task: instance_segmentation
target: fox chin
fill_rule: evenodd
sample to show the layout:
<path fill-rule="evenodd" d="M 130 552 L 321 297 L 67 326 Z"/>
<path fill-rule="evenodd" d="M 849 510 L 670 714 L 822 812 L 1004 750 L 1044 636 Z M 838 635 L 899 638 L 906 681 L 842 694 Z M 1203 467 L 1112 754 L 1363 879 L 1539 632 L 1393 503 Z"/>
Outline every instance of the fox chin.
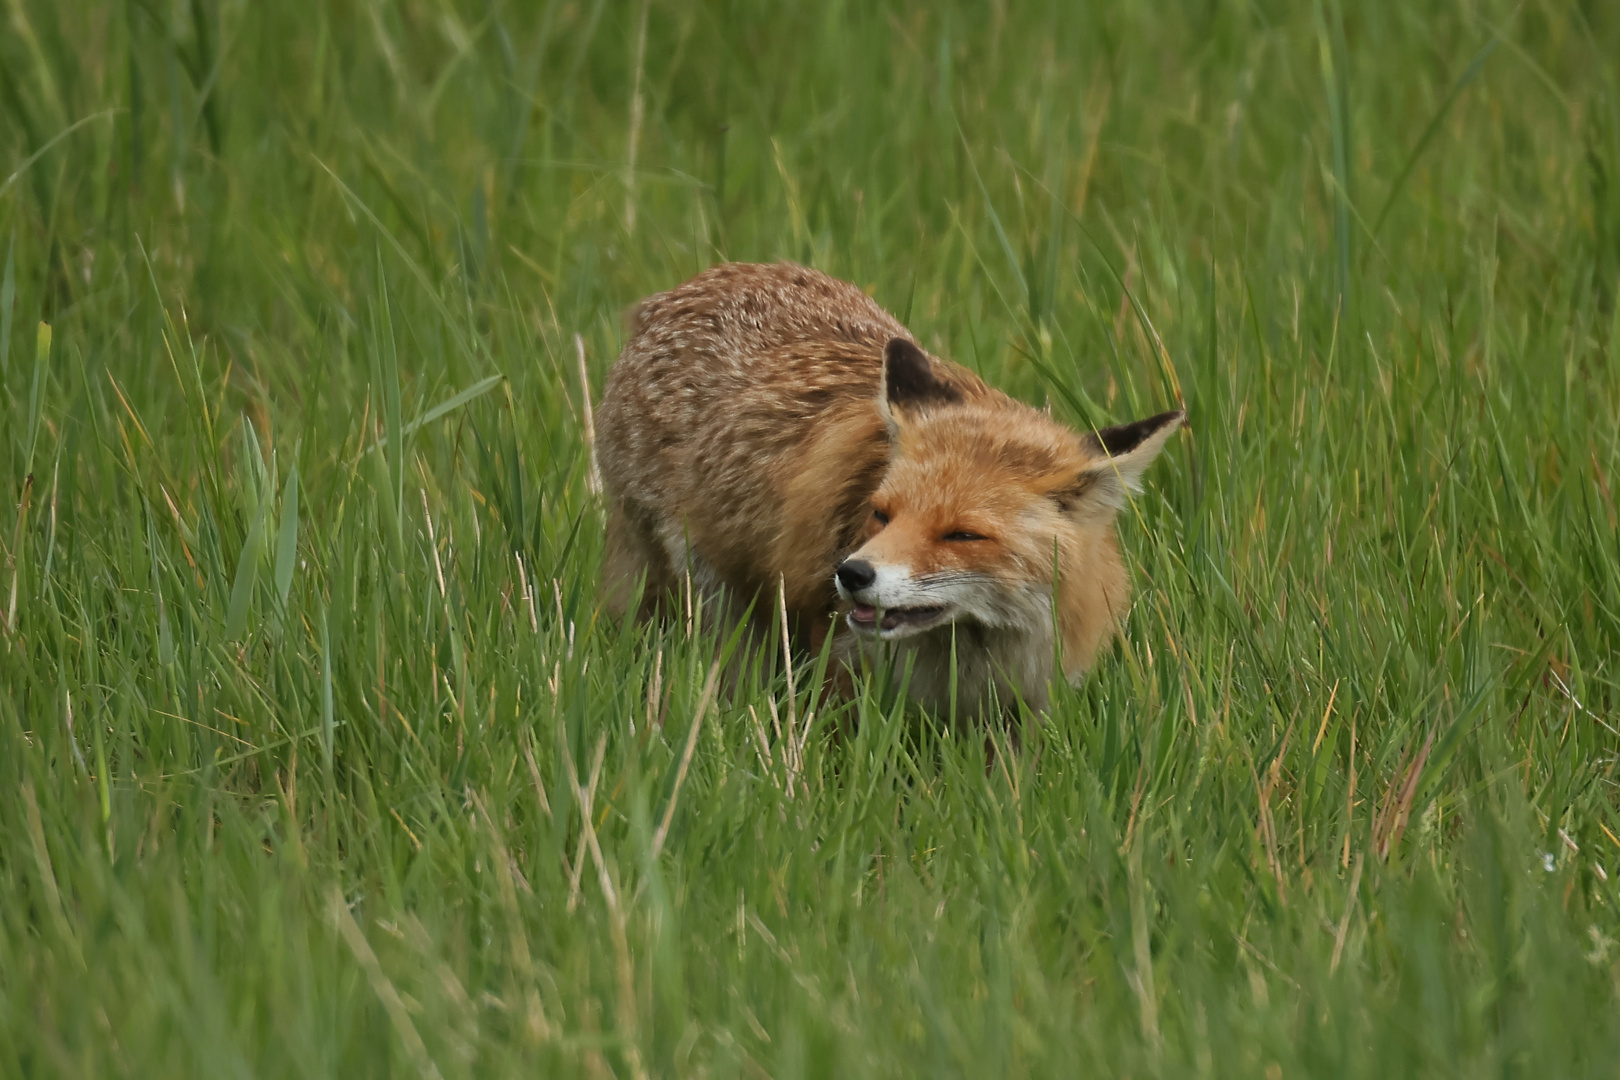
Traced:
<path fill-rule="evenodd" d="M 816 647 L 828 631 L 841 669 L 887 661 L 909 670 L 908 693 L 928 708 L 983 715 L 993 700 L 1006 712 L 1019 700 L 1044 710 L 1055 674 L 1075 682 L 1089 669 L 1129 604 L 1130 584 L 1117 542 L 1116 516 L 1186 415 L 1178 409 L 1116 427 L 1078 432 L 986 385 L 968 370 L 928 355 L 902 325 L 853 285 L 794 264 L 723 264 L 640 304 L 631 317 L 631 337 L 609 375 L 598 418 L 598 448 L 609 513 L 605 580 L 610 606 L 623 613 L 642 582 L 640 617 L 650 617 L 685 578 L 720 605 L 776 600 Z"/>

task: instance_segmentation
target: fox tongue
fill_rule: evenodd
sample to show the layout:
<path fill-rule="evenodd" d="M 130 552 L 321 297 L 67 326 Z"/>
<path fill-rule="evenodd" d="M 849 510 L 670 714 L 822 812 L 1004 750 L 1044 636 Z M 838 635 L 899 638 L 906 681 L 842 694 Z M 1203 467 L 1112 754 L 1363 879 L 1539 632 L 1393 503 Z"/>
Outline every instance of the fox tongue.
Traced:
<path fill-rule="evenodd" d="M 854 621 L 866 625 L 876 624 L 876 610 L 873 606 L 856 603 L 852 608 L 851 615 Z"/>

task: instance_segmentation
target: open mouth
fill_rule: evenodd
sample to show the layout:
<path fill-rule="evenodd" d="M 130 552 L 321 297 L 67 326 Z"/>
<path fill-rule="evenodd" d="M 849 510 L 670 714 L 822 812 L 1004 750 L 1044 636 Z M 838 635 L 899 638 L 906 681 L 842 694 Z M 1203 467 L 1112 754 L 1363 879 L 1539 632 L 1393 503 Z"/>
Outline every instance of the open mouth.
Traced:
<path fill-rule="evenodd" d="M 890 631 L 904 627 L 921 626 L 936 620 L 944 611 L 942 606 L 882 609 L 880 620 L 877 607 L 856 603 L 849 613 L 850 624 L 856 629 Z"/>

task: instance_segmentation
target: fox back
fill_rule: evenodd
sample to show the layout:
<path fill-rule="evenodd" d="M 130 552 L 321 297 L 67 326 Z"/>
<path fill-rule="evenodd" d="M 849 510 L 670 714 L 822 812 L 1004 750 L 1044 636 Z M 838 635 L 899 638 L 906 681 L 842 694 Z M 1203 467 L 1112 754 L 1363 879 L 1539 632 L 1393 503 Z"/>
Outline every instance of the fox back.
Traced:
<path fill-rule="evenodd" d="M 848 665 L 862 652 L 910 666 L 910 694 L 928 706 L 977 713 L 991 697 L 1044 707 L 1055 660 L 1071 680 L 1087 670 L 1129 601 L 1129 585 L 1115 535 L 1115 515 L 1184 415 L 1178 411 L 1083 435 L 990 387 L 964 368 L 928 356 L 901 325 L 854 286 L 794 265 L 724 264 L 643 302 L 632 315 L 630 340 L 610 373 L 599 413 L 598 446 L 609 511 L 606 582 L 610 604 L 623 612 L 641 582 L 645 617 L 686 578 L 707 596 L 772 608 L 779 588 L 790 618 L 815 639 L 831 627 L 838 635 L 834 653 Z"/>

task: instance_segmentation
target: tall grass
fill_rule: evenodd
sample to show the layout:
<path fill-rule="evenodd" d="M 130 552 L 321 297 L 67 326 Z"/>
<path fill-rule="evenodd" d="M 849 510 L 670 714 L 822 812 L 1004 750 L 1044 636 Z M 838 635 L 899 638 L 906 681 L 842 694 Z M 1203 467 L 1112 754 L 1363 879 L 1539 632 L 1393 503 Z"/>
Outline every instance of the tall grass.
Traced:
<path fill-rule="evenodd" d="M 1620 740 L 1620 13 L 1603 3 L 769 4 L 346 0 L 329 4 L 8 2 L 0 63 L 0 1072 L 9 1075 L 1107 1075 L 1176 1076 L 1609 1075 L 1620 1049 L 1620 825 L 1614 777 Z M 1192 420 L 1121 523 L 1139 592 L 1124 642 L 999 753 L 869 691 L 842 706 L 757 658 L 734 687 L 708 681 L 730 631 L 698 607 L 658 626 L 618 626 L 599 611 L 600 508 L 590 492 L 581 411 L 618 349 L 627 305 L 720 259 L 799 259 L 863 284 L 936 350 L 1080 424 L 1129 419 L 1184 400 Z"/>

